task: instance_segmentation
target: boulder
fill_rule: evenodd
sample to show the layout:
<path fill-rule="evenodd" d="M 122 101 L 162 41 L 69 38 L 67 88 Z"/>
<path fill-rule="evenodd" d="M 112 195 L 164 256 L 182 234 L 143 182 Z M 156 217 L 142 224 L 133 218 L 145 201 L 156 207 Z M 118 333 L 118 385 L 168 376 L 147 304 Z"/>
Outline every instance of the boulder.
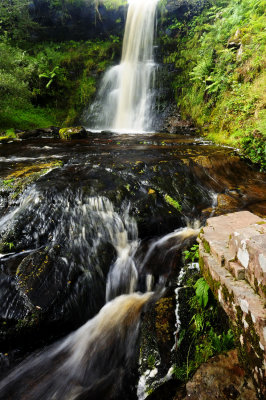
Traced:
<path fill-rule="evenodd" d="M 59 130 L 59 135 L 62 140 L 67 140 L 82 139 L 87 137 L 87 132 L 85 128 L 81 126 L 77 126 L 79 127 L 73 127 L 63 128 Z"/>
<path fill-rule="evenodd" d="M 222 400 L 233 399 L 252 400 L 256 400 L 256 393 L 250 378 L 248 380 L 242 367 L 240 367 L 236 350 L 233 350 L 226 354 L 217 356 L 213 358 L 206 363 L 202 364 L 192 379 L 186 384 L 187 396 L 182 400 L 200 400 L 213 399 Z M 175 400 L 179 399 L 181 397 L 175 397 Z"/>

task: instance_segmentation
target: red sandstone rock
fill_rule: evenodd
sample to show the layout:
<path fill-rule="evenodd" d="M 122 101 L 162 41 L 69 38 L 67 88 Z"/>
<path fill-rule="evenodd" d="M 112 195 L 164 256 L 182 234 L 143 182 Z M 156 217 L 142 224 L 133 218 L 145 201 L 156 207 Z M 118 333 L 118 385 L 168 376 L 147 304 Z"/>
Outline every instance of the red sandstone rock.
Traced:
<path fill-rule="evenodd" d="M 201 267 L 203 274 L 232 322 L 242 358 L 246 364 L 246 368 L 252 376 L 257 388 L 259 398 L 263 399 L 266 394 L 265 374 L 266 364 L 266 310 L 265 306 L 266 274 L 266 221 L 247 211 L 224 215 L 208 219 L 207 224 L 199 238 L 200 245 Z"/>
<path fill-rule="evenodd" d="M 256 400 L 256 393 L 253 385 L 250 379 L 247 378 L 244 370 L 240 367 L 236 350 L 232 350 L 227 354 L 214 357 L 206 363 L 202 364 L 195 374 L 191 381 L 188 382 L 186 386 L 187 392 L 187 396 L 182 400 L 226 400 L 231 399 L 252 400 Z"/>

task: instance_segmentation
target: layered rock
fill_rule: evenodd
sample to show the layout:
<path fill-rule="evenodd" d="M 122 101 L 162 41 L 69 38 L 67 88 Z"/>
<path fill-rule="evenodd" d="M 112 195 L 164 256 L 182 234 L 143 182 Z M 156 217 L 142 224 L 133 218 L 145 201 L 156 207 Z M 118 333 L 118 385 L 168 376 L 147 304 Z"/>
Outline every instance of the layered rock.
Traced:
<path fill-rule="evenodd" d="M 207 226 L 202 231 L 200 237 L 200 243 L 201 269 L 207 281 L 226 312 L 230 318 L 241 360 L 248 372 L 252 375 L 257 391 L 258 397 L 262 399 L 265 395 L 266 337 L 265 285 L 266 281 L 266 221 L 247 211 L 244 211 L 208 219 Z"/>

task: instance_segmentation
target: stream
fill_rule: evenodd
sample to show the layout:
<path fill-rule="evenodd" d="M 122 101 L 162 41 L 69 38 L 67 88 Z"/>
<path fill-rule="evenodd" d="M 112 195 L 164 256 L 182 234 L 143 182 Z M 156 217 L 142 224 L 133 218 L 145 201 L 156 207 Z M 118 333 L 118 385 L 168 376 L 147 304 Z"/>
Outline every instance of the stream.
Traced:
<path fill-rule="evenodd" d="M 263 175 L 250 167 L 231 149 L 217 146 L 203 140 L 186 135 L 154 134 L 121 134 L 104 132 L 90 134 L 88 139 L 63 142 L 58 139 L 47 138 L 21 141 L 0 147 L 0 176 L 2 180 L 0 211 L 0 238 L 1 251 L 0 266 L 1 338 L 2 344 L 1 363 L 3 379 L 0 385 L 0 399 L 101 399 L 137 398 L 137 369 L 140 327 L 143 314 L 164 294 L 172 275 L 178 276 L 181 266 L 179 253 L 193 243 L 201 227 L 210 216 L 246 209 L 261 215 L 265 207 L 266 182 Z M 8 371 L 27 356 L 26 360 L 11 372 Z"/>
<path fill-rule="evenodd" d="M 172 331 L 161 332 L 161 342 L 157 345 L 161 376 L 170 379 L 171 353 L 177 349 L 177 335 L 181 322 L 179 312 L 180 289 L 184 272 L 182 268 L 182 251 L 194 244 L 200 229 L 210 217 L 240 210 L 249 210 L 260 215 L 265 215 L 266 187 L 265 177 L 239 158 L 235 151 L 186 134 L 187 130 L 180 129 L 180 134 L 154 133 L 152 105 L 156 103 L 154 87 L 157 66 L 153 57 L 157 0 L 129 0 L 121 63 L 112 67 L 104 74 L 98 94 L 86 117 L 87 125 L 91 127 L 86 139 L 63 141 L 53 136 L 19 141 L 0 146 L 0 357 L 0 400 L 7 400 L 143 400 L 148 395 L 146 381 L 157 374 L 157 367 L 150 371 L 141 371 L 141 362 L 144 356 L 145 328 L 148 337 L 153 328 L 149 314 L 158 302 L 167 298 L 172 290 L 173 316 Z M 161 319 L 168 319 L 162 301 Z M 148 346 L 146 350 L 148 359 L 151 354 Z"/>

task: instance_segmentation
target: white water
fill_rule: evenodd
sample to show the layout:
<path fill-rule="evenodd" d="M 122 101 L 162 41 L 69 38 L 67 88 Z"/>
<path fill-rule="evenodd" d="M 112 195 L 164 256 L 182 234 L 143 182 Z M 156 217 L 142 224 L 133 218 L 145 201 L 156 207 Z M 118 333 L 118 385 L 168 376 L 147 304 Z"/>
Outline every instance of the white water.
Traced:
<path fill-rule="evenodd" d="M 98 97 L 95 103 L 92 107 L 91 113 L 96 115 L 96 128 L 127 132 L 142 132 L 150 128 L 151 124 L 151 116 L 152 88 L 155 77 L 155 65 L 153 57 L 153 44 L 155 24 L 155 18 L 156 8 L 158 0 L 130 0 L 129 5 L 126 24 L 123 44 L 122 57 L 120 64 L 109 69 L 103 78 Z"/>
<path fill-rule="evenodd" d="M 120 388 L 122 378 L 134 360 L 136 344 L 139 332 L 141 311 L 152 297 L 153 293 L 139 294 L 135 293 L 130 295 L 123 295 L 106 304 L 96 316 L 76 331 L 44 351 L 31 357 L 19 366 L 5 379 L 0 384 L 0 399 L 43 400 L 112 399 L 116 398 L 115 391 Z"/>
<path fill-rule="evenodd" d="M 75 201 L 69 198 L 66 190 L 63 197 L 58 197 L 56 203 L 58 208 L 62 209 L 52 240 L 56 243 L 65 237 L 69 245 L 69 251 L 78 253 L 82 268 L 86 268 L 86 259 L 89 266 L 87 274 L 95 275 L 94 270 L 99 268 L 98 263 L 92 264 L 101 243 L 110 243 L 116 251 L 115 258 L 107 276 L 106 289 L 106 304 L 96 316 L 66 338 L 40 353 L 31 357 L 7 376 L 0 384 L 0 399 L 56 400 L 107 399 L 116 399 L 116 393 L 120 393 L 124 378 L 134 363 L 142 311 L 148 301 L 154 301 L 161 296 L 163 285 L 171 271 L 171 263 L 164 256 L 177 252 L 183 246 L 187 239 L 195 236 L 196 231 L 184 228 L 155 240 L 149 245 L 146 255 L 141 256 L 136 253 L 142 243 L 138 237 L 137 222 L 130 215 L 130 207 L 125 205 L 118 211 L 107 197 L 99 196 L 90 197 L 83 201 L 79 192 L 75 193 Z M 20 206 L 15 211 L 16 218 L 19 219 L 19 210 L 24 210 L 39 204 L 40 229 L 47 224 L 46 212 L 55 219 L 51 207 L 41 200 L 38 191 L 33 189 L 22 201 Z M 136 293 L 142 275 L 146 279 L 148 292 L 144 294 Z M 21 302 L 19 288 L 14 287 L 13 301 Z M 98 270 L 98 279 L 102 278 L 103 272 Z M 31 305 L 22 303 L 23 307 L 30 309 Z M 157 285 L 152 284 L 157 275 Z M 156 295 L 151 294 L 156 288 Z M 98 284 L 94 278 L 93 285 Z M 6 218 L 5 223 L 11 223 Z M 6 299 L 10 296 L 8 291 Z M 92 290 L 91 286 L 86 290 Z"/>

